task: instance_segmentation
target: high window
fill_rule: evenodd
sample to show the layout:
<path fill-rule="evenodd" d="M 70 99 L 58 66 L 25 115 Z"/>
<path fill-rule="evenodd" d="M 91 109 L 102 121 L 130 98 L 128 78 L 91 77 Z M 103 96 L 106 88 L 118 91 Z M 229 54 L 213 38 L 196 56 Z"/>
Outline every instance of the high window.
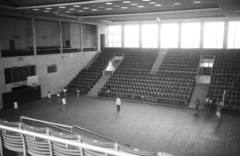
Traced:
<path fill-rule="evenodd" d="M 108 47 L 121 47 L 122 43 L 122 27 L 120 26 L 109 26 L 108 29 Z"/>
<path fill-rule="evenodd" d="M 161 27 L 161 48 L 178 48 L 178 38 L 179 34 L 178 36 L 179 30 L 179 24 L 162 24 Z"/>
<path fill-rule="evenodd" d="M 236 21 L 234 22 L 229 22 L 228 31 L 228 37 L 227 48 L 230 49 L 239 49 L 240 47 L 240 21 Z"/>
<path fill-rule="evenodd" d="M 218 48 L 223 48 L 224 31 L 224 22 L 208 22 L 204 23 L 204 33 L 203 48 L 215 48 L 220 49 Z"/>
<path fill-rule="evenodd" d="M 134 47 L 138 48 L 139 46 L 139 25 L 127 25 L 125 26 L 124 27 L 124 47 Z"/>
<path fill-rule="evenodd" d="M 148 24 L 150 25 L 142 25 L 142 48 L 157 48 L 158 46 L 158 25 L 156 24 L 150 24 L 152 25 Z"/>
<path fill-rule="evenodd" d="M 181 48 L 199 48 L 200 46 L 200 30 L 201 24 L 199 23 L 184 23 L 182 24 L 181 39 Z"/>

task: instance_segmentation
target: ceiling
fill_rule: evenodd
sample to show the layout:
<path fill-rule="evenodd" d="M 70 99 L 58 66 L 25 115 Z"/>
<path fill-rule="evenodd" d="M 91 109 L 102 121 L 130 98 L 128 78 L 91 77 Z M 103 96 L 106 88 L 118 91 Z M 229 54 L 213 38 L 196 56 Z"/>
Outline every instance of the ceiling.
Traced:
<path fill-rule="evenodd" d="M 0 0 L 0 13 L 10 14 L 13 13 L 28 15 L 48 17 L 52 17 L 56 18 L 77 20 L 97 23 L 101 22 L 112 23 L 122 22 L 137 21 L 156 21 L 156 19 L 163 21 L 174 20 L 190 20 L 206 18 L 213 19 L 240 19 L 240 0 Z"/>

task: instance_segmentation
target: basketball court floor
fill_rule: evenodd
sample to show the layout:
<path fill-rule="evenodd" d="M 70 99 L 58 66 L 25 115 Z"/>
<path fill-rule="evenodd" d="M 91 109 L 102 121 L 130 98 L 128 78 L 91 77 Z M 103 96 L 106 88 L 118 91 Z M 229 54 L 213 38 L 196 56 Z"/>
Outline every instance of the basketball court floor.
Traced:
<path fill-rule="evenodd" d="M 76 125 L 106 137 L 122 144 L 128 145 L 132 148 L 136 148 L 149 151 L 163 151 L 178 156 L 240 156 L 240 115 L 222 114 L 222 122 L 219 126 L 215 116 L 215 111 L 210 116 L 205 113 L 207 112 L 200 111 L 199 116 L 194 116 L 196 110 L 176 107 L 171 107 L 160 105 L 154 105 L 143 103 L 127 101 L 122 100 L 121 111 L 117 113 L 116 109 L 115 100 L 111 99 L 105 99 L 82 96 L 78 101 L 75 95 L 68 95 L 67 102 L 66 111 L 62 111 L 62 105 L 58 103 L 56 97 L 52 97 L 52 103 L 48 103 L 46 98 L 38 101 L 22 105 L 20 105 L 20 115 L 15 115 L 13 109 L 3 110 L 0 111 L 0 118 L 10 121 L 19 121 L 19 116 L 22 115 L 37 119 L 69 125 Z"/>

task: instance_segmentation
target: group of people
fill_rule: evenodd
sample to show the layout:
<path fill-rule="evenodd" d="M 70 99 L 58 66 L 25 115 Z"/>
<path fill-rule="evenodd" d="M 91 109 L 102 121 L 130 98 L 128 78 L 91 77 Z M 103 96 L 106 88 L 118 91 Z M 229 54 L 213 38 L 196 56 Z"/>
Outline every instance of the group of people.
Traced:
<path fill-rule="evenodd" d="M 204 108 L 206 111 L 208 115 L 210 115 L 214 105 L 216 105 L 216 119 L 217 119 L 220 124 L 221 122 L 221 115 L 222 109 L 224 106 L 224 105 L 223 101 L 220 101 L 220 100 L 215 103 L 213 103 L 213 100 L 208 98 L 207 97 L 205 103 Z M 200 102 L 198 98 L 196 100 L 196 112 L 195 116 L 198 116 L 199 112 L 199 108 Z"/>
<path fill-rule="evenodd" d="M 63 94 L 62 98 L 60 92 L 57 92 L 56 96 L 57 96 L 58 103 L 61 103 L 61 101 L 63 105 L 63 109 L 61 110 L 65 111 L 65 105 L 67 104 L 66 101 L 66 95 L 67 89 L 65 88 L 62 89 Z M 47 95 L 48 99 L 48 101 L 50 104 L 52 100 L 52 96 L 49 90 Z"/>

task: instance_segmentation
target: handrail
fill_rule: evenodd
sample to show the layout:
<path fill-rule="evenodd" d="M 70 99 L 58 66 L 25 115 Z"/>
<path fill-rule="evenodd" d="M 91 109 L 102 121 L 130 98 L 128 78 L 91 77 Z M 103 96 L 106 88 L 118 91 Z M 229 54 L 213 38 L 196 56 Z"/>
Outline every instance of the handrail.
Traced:
<path fill-rule="evenodd" d="M 196 82 L 197 82 L 197 78 L 199 74 L 199 71 L 201 67 L 201 64 L 203 55 L 201 55 L 201 56 L 198 67 L 197 72 L 196 78 Z"/>
<path fill-rule="evenodd" d="M 20 119 L 21 122 L 24 122 L 22 121 L 23 119 L 28 120 L 40 122 L 46 124 L 59 126 L 71 129 L 71 133 L 73 128 L 74 127 L 70 126 L 61 124 L 50 122 L 49 122 L 42 120 L 34 119 L 29 117 L 23 116 L 21 116 Z"/>
<path fill-rule="evenodd" d="M 117 68 L 120 64 L 121 63 L 123 59 L 121 59 L 121 61 L 120 61 L 115 65 L 115 69 L 117 69 Z M 120 56 L 124 58 L 124 54 L 123 54 Z"/>
<path fill-rule="evenodd" d="M 108 61 L 104 67 L 104 71 L 105 69 L 108 65 L 108 64 L 113 58 L 114 57 L 116 56 L 114 55 L 121 54 L 123 53 L 114 53 L 110 59 Z"/>
<path fill-rule="evenodd" d="M 128 153 L 124 153 L 117 151 L 112 150 L 99 147 L 87 144 L 82 143 L 69 140 L 45 135 L 42 134 L 29 131 L 23 130 L 16 128 L 6 126 L 2 125 L 0 125 L 0 129 L 3 129 L 15 132 L 22 134 L 28 135 L 44 139 L 52 141 L 59 142 L 61 143 L 70 145 L 79 147 L 84 148 L 91 150 L 97 151 L 112 155 L 119 156 L 138 156 L 133 154 Z"/>
<path fill-rule="evenodd" d="M 74 134 L 78 134 L 71 131 L 73 130 L 69 131 L 71 130 L 67 130 L 57 126 L 45 123 L 47 125 L 54 127 L 63 131 L 68 132 Z"/>
<path fill-rule="evenodd" d="M 109 141 L 114 142 L 113 140 L 107 138 L 95 133 L 90 131 L 78 126 L 74 125 L 73 128 L 76 128 L 87 132 L 102 138 Z"/>

